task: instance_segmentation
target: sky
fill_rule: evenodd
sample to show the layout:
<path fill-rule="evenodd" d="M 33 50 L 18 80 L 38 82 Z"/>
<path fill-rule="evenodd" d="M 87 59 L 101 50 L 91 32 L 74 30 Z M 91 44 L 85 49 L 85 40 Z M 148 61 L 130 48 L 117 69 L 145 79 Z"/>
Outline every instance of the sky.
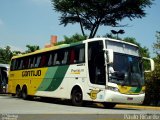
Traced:
<path fill-rule="evenodd" d="M 53 9 L 54 9 L 50 1 L 51 0 L 0 0 L 0 47 L 4 47 L 9 46 L 13 49 L 11 50 L 18 50 L 23 51 L 27 50 L 26 45 L 37 45 L 43 48 L 45 44 L 49 43 L 50 41 L 50 36 L 53 35 L 57 35 L 58 37 L 58 41 L 59 41 L 63 40 L 64 36 L 65 35 L 69 37 L 76 33 L 82 34 L 81 33 L 81 32 L 79 24 L 68 24 L 65 28 L 63 25 L 59 25 L 59 18 L 61 14 L 54 11 Z M 153 5 L 149 8 L 145 9 L 147 14 L 145 18 L 139 19 L 134 19 L 131 21 L 127 19 L 122 20 L 120 23 L 123 24 L 129 24 L 127 25 L 129 26 L 120 28 L 122 27 L 115 28 L 107 26 L 101 26 L 98 30 L 97 35 L 102 36 L 106 34 L 106 33 L 110 33 L 110 30 L 117 30 L 123 29 L 126 33 L 118 36 L 123 38 L 128 37 L 134 37 L 142 46 L 146 46 L 149 50 L 151 54 L 151 56 L 154 56 L 153 51 L 153 45 L 156 41 L 156 36 L 155 38 L 156 31 L 160 31 L 160 2 L 159 0 L 155 0 Z"/>

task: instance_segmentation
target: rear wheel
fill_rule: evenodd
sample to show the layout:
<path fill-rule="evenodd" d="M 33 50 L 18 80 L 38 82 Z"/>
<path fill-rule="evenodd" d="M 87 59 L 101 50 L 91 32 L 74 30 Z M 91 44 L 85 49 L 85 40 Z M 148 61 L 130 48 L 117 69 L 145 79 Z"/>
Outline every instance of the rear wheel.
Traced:
<path fill-rule="evenodd" d="M 73 89 L 71 96 L 71 100 L 73 105 L 76 106 L 82 106 L 83 100 L 82 91 L 79 89 Z"/>
<path fill-rule="evenodd" d="M 25 86 L 23 86 L 22 91 L 22 97 L 25 101 L 28 97 L 27 90 L 27 87 Z"/>

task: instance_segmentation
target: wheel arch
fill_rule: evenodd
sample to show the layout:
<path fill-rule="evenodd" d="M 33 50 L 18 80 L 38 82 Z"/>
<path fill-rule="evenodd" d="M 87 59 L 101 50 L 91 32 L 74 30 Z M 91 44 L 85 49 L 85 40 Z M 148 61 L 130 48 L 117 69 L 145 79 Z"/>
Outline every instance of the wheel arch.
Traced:
<path fill-rule="evenodd" d="M 71 99 L 73 91 L 73 90 L 77 89 L 81 91 L 82 93 L 82 99 L 83 97 L 83 90 L 81 86 L 77 84 L 73 86 L 70 93 L 70 99 Z"/>
<path fill-rule="evenodd" d="M 16 90 L 14 87 L 15 91 L 15 93 L 17 89 L 20 89 L 21 91 L 21 87 L 18 83 L 16 86 Z"/>
<path fill-rule="evenodd" d="M 28 93 L 27 85 L 25 83 L 22 87 L 22 91 L 24 91 L 24 90 Z"/>
<path fill-rule="evenodd" d="M 22 88 L 22 97 L 24 100 L 28 99 L 28 92 L 27 85 L 24 84 Z"/>

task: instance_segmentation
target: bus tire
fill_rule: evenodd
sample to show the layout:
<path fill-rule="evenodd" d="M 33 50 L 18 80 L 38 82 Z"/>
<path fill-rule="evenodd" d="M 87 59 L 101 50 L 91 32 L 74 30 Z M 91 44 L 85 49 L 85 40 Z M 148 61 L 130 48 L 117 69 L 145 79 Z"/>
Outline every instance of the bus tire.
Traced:
<path fill-rule="evenodd" d="M 71 99 L 72 105 L 77 106 L 82 106 L 83 102 L 83 97 L 82 92 L 80 88 L 74 88 L 71 93 Z"/>
<path fill-rule="evenodd" d="M 110 103 L 107 102 L 103 103 L 104 107 L 110 109 L 114 108 L 116 105 L 116 103 Z"/>
<path fill-rule="evenodd" d="M 21 98 L 21 89 L 19 85 L 17 85 L 16 90 L 16 97 Z"/>
<path fill-rule="evenodd" d="M 23 86 L 22 91 L 22 97 L 24 100 L 28 99 L 27 87 L 25 86 Z"/>

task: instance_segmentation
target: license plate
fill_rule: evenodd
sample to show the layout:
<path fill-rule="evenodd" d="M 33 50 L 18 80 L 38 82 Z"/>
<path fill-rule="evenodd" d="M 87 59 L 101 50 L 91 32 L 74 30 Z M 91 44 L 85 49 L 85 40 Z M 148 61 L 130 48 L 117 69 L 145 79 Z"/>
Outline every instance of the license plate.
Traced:
<path fill-rule="evenodd" d="M 133 100 L 133 98 L 132 97 L 128 97 L 127 100 Z"/>

